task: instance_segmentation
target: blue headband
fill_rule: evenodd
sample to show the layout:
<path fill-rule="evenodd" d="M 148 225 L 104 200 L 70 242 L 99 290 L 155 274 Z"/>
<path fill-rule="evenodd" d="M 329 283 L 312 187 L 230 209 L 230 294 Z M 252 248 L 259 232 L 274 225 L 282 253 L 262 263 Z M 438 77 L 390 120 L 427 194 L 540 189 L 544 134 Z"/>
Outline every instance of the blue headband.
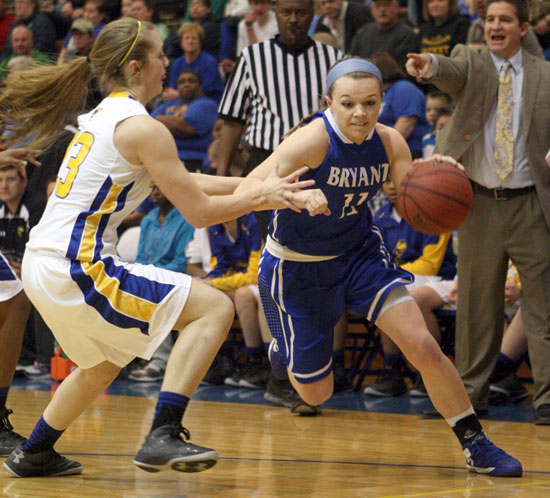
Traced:
<path fill-rule="evenodd" d="M 376 65 L 363 59 L 355 58 L 351 58 L 338 63 L 330 70 L 327 76 L 327 86 L 326 84 L 327 91 L 336 80 L 345 75 L 354 72 L 365 72 L 377 77 L 382 85 L 382 76 L 380 71 Z"/>

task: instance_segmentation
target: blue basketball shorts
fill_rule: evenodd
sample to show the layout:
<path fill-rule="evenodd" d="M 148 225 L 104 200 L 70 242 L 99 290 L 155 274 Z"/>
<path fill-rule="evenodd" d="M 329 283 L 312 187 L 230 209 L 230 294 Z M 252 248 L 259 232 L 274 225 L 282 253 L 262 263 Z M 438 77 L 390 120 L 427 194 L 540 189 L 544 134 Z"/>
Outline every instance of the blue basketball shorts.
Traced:
<path fill-rule="evenodd" d="M 393 263 L 378 231 L 373 229 L 368 238 L 353 249 L 333 259 L 317 262 L 289 261 L 274 256 L 264 249 L 260 263 L 259 282 L 260 295 L 270 330 L 289 369 L 299 383 L 313 383 L 329 375 L 332 367 L 333 329 L 345 310 L 349 309 L 375 323 L 387 297 L 394 288 L 409 284 L 414 280 L 413 276 Z"/>

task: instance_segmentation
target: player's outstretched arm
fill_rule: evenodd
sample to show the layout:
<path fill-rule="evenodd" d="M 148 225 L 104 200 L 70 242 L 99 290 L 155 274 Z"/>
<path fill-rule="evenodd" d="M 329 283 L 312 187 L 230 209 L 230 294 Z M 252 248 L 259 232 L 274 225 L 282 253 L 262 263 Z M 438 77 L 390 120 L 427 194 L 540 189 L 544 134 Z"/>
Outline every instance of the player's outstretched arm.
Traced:
<path fill-rule="evenodd" d="M 307 169 L 299 170 L 282 178 L 275 174 L 270 175 L 256 186 L 244 192 L 230 195 L 208 196 L 182 165 L 178 157 L 174 139 L 165 126 L 148 116 L 136 116 L 123 121 L 118 127 L 115 133 L 115 145 L 126 159 L 135 164 L 143 164 L 151 175 L 154 181 L 164 194 L 190 223 L 196 227 L 204 227 L 234 219 L 254 210 L 281 209 L 290 206 L 289 194 L 312 185 L 313 181 L 296 181 Z"/>

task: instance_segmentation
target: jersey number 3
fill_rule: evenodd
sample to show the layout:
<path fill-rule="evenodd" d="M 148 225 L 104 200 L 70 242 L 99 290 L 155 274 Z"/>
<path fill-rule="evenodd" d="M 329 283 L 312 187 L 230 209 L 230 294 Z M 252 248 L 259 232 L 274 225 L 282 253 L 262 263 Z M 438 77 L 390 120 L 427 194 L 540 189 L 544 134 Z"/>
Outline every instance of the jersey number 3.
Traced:
<path fill-rule="evenodd" d="M 83 132 L 76 135 L 67 149 L 66 156 L 63 162 L 64 166 L 60 170 L 56 187 L 56 195 L 61 198 L 65 198 L 69 193 L 76 177 L 80 166 L 87 156 L 94 141 L 94 136 L 88 132 Z"/>

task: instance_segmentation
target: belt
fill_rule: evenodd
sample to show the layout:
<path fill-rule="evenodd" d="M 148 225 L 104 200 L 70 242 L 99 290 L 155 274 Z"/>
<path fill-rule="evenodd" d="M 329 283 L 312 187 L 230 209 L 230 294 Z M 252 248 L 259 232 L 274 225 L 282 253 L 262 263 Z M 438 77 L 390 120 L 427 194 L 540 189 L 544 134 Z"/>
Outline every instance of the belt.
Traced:
<path fill-rule="evenodd" d="M 512 188 L 514 189 L 506 188 L 487 188 L 475 182 L 471 181 L 472 187 L 474 192 L 487 196 L 492 197 L 497 200 L 502 201 L 508 200 L 515 197 L 533 192 L 537 189 L 534 185 L 526 187 L 520 188 Z"/>

